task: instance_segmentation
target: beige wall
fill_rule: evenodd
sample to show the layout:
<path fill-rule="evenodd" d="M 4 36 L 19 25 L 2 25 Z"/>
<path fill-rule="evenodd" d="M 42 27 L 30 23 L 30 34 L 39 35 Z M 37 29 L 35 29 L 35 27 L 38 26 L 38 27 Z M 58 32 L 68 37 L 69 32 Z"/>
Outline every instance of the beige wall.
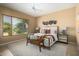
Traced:
<path fill-rule="evenodd" d="M 9 41 L 23 38 L 23 36 L 15 36 L 3 37 L 2 36 L 2 14 L 13 16 L 25 19 L 28 19 L 29 21 L 29 32 L 34 32 L 34 30 L 36 26 L 36 19 L 33 17 L 25 14 L 18 11 L 13 10 L 8 8 L 2 7 L 0 7 L 0 37 L 2 37 L 2 38 L 1 40 L 0 38 L 0 43 L 3 43 L 5 40 L 5 42 Z"/>
<path fill-rule="evenodd" d="M 77 4 L 76 9 L 76 34 L 78 46 L 79 49 L 79 4 Z"/>
<path fill-rule="evenodd" d="M 45 21 L 52 20 L 53 16 L 57 21 L 57 26 L 61 27 L 59 28 L 64 27 L 68 27 L 69 29 L 69 34 L 74 37 L 76 36 L 76 30 L 75 32 L 76 27 L 74 26 L 76 26 L 75 15 L 75 7 L 74 7 L 72 8 L 71 8 L 59 11 L 46 15 L 38 17 L 37 19 L 38 21 L 37 22 L 38 26 L 42 26 L 42 22 Z"/>

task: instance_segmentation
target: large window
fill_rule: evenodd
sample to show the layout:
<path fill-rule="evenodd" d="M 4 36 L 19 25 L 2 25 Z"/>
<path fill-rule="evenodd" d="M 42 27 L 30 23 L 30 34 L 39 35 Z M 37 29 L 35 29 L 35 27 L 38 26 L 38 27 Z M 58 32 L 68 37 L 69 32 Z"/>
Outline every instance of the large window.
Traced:
<path fill-rule="evenodd" d="M 11 24 L 11 17 L 9 16 L 3 16 L 3 36 L 8 36 L 12 35 L 11 28 L 12 27 Z"/>
<path fill-rule="evenodd" d="M 22 19 L 14 17 L 4 15 L 3 18 L 3 36 L 8 36 L 15 35 L 26 34 L 27 33 L 28 25 L 27 20 Z"/>
<path fill-rule="evenodd" d="M 12 33 L 13 35 L 24 34 L 26 33 L 26 24 L 24 20 L 23 19 L 15 18 L 13 16 L 12 21 Z"/>

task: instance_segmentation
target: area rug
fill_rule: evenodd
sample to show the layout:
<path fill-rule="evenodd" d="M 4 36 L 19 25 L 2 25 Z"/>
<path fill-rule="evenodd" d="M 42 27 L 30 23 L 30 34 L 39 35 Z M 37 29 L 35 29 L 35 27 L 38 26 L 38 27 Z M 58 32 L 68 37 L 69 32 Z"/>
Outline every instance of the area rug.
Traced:
<path fill-rule="evenodd" d="M 20 41 L 10 44 L 7 45 L 8 48 L 14 56 L 65 56 L 67 51 L 67 46 L 69 45 L 61 43 L 57 43 L 52 46 L 50 50 L 42 48 L 42 51 L 40 53 L 39 48 L 39 47 L 35 45 L 29 44 L 26 46 L 26 40 L 22 40 L 24 41 Z"/>

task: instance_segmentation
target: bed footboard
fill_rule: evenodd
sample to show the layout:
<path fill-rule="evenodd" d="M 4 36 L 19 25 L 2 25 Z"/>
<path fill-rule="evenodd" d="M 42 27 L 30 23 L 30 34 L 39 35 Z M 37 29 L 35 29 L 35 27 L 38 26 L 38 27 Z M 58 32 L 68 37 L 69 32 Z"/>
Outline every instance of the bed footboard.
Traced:
<path fill-rule="evenodd" d="M 44 39 L 44 46 L 48 48 L 50 48 L 56 41 L 53 35 L 45 35 L 46 37 Z"/>

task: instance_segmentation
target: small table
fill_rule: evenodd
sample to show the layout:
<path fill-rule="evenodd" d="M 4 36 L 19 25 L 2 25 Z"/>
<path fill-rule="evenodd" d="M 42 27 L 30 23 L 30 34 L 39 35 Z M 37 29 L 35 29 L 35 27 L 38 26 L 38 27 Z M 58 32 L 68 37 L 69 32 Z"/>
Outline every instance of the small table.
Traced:
<path fill-rule="evenodd" d="M 59 42 L 68 44 L 68 35 L 66 34 L 58 34 L 58 37 L 59 41 L 58 39 Z"/>

